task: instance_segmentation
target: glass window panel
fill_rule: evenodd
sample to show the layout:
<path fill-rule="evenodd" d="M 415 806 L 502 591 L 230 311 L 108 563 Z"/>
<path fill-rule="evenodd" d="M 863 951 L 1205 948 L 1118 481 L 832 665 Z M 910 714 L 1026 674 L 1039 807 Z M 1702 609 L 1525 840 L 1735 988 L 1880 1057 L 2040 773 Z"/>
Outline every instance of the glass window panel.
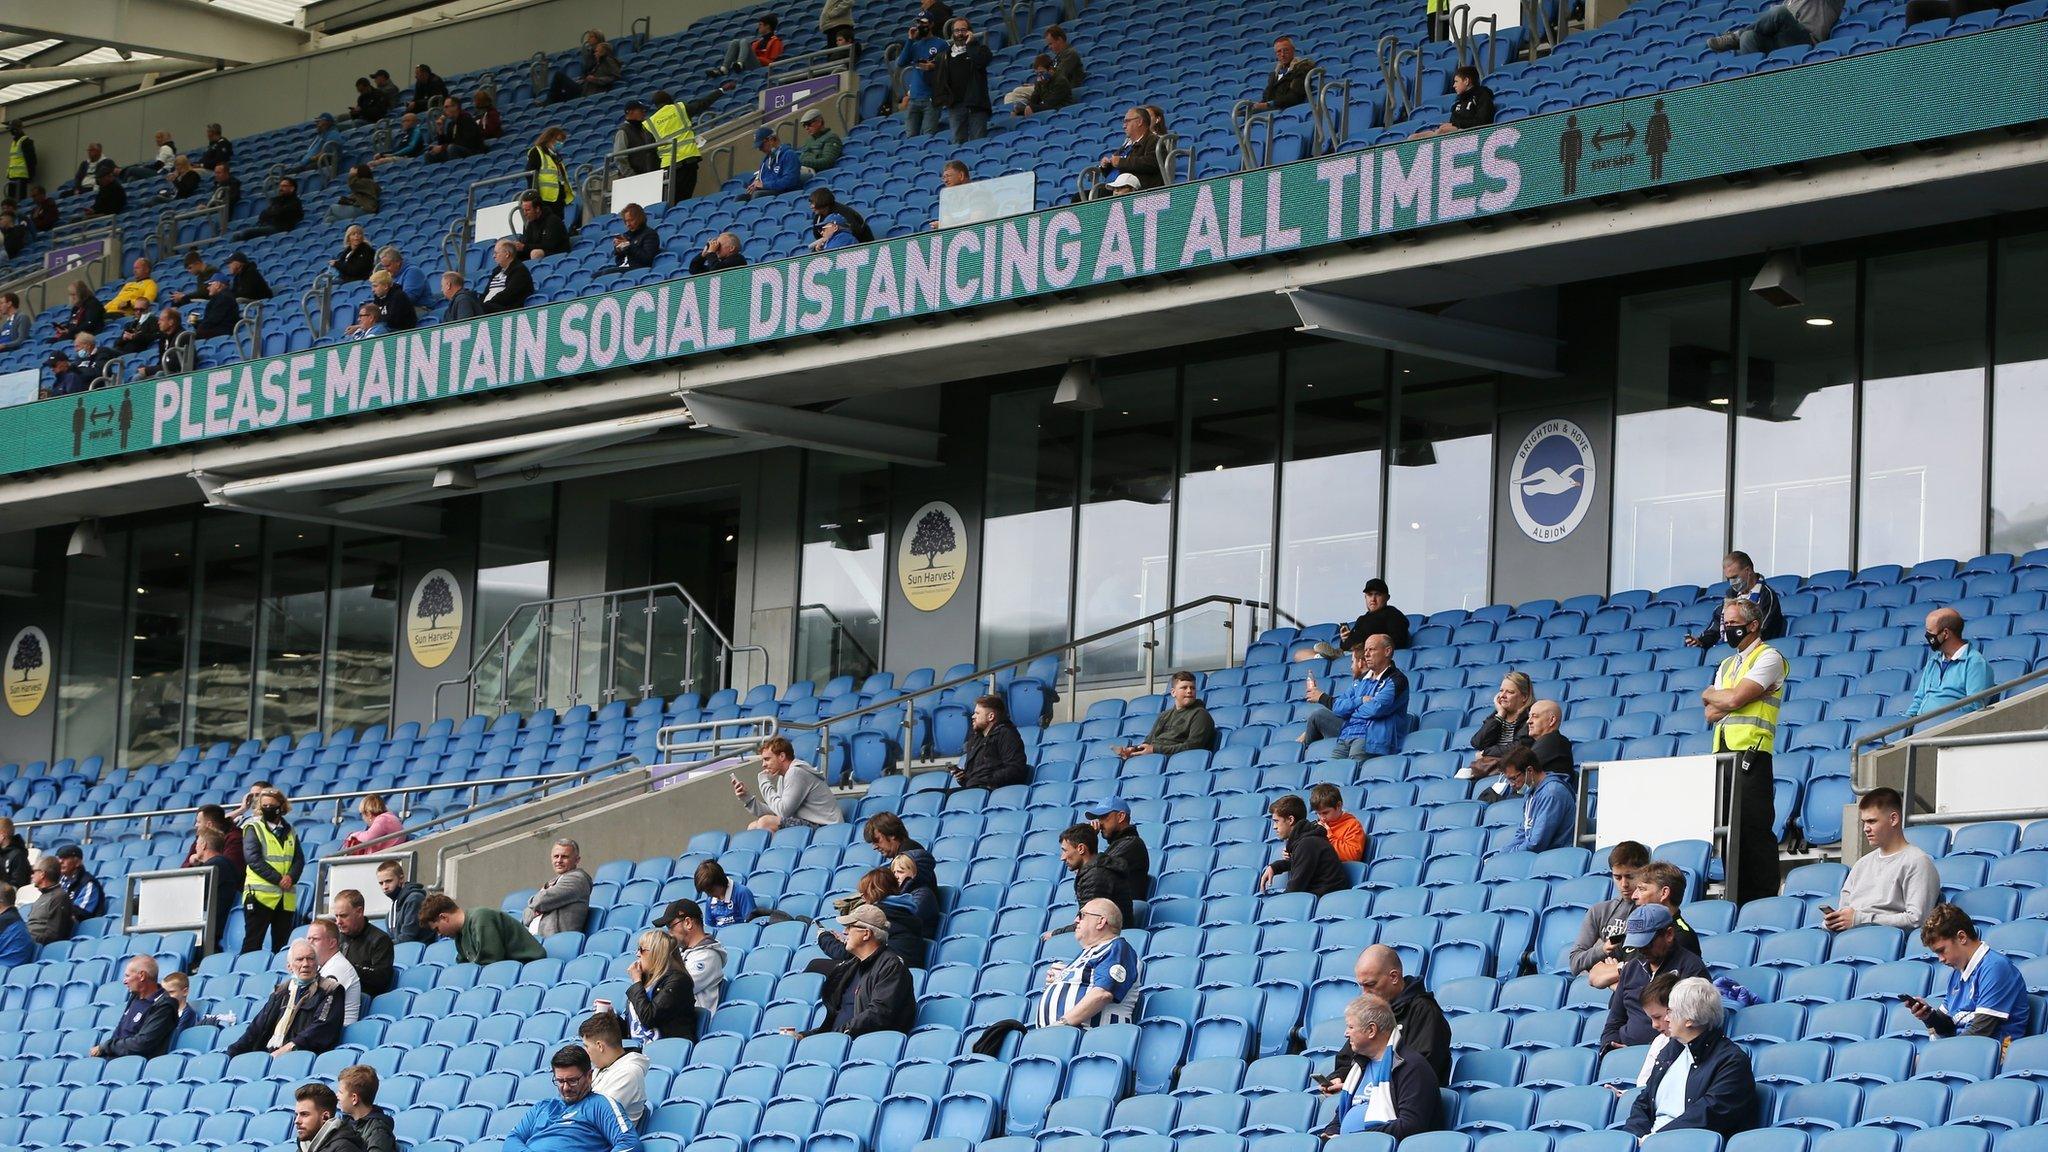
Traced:
<path fill-rule="evenodd" d="M 1386 418 L 1385 353 L 1331 340 L 1289 350 L 1286 360 L 1287 393 L 1291 412 L 1290 450 L 1282 487 L 1277 605 L 1301 620 L 1312 623 L 1355 617 L 1362 580 L 1378 570 L 1382 464 Z"/>
<path fill-rule="evenodd" d="M 333 593 L 326 670 L 327 731 L 388 722 L 391 704 L 391 686 L 401 573 L 399 541 L 345 530 L 340 534 L 338 567 Z"/>
<path fill-rule="evenodd" d="M 1611 585 L 1614 589 L 1655 588 L 1710 579 L 1717 572 L 1724 549 L 1728 415 L 1734 391 L 1730 286 L 1725 282 L 1625 298 L 1619 305 L 1618 413 L 1614 470 L 1614 539 Z"/>
<path fill-rule="evenodd" d="M 254 517 L 237 515 L 202 518 L 198 523 L 201 576 L 198 616 L 194 633 L 194 662 L 191 680 L 194 742 L 205 746 L 220 740 L 237 743 L 250 737 L 252 656 L 262 563 L 259 536 L 261 521 Z"/>
<path fill-rule="evenodd" d="M 105 558 L 72 557 L 66 560 L 64 609 L 59 666 L 57 756 L 84 761 L 87 757 L 107 757 L 117 728 L 121 694 L 121 656 L 125 649 L 129 532 L 108 531 L 104 534 Z"/>
<path fill-rule="evenodd" d="M 1980 243 L 1872 259 L 1867 265 L 1865 361 L 1861 419 L 1862 442 L 1857 563 L 1862 566 L 1977 555 L 1983 544 L 1986 247 Z"/>
<path fill-rule="evenodd" d="M 1412 614 L 1481 606 L 1487 603 L 1493 479 L 1494 380 L 1491 375 L 1471 375 L 1471 369 L 1411 356 L 1396 356 L 1394 379 L 1400 391 L 1399 436 L 1390 474 L 1386 577 L 1397 605 Z"/>
<path fill-rule="evenodd" d="M 511 635 L 486 654 L 483 647 L 494 642 L 519 604 L 545 600 L 550 596 L 555 500 L 555 489 L 551 486 L 485 493 L 481 499 L 479 565 L 477 581 L 477 622 L 473 634 L 478 656 L 488 656 L 479 667 L 475 691 L 477 701 L 527 701 L 534 698 L 538 666 L 537 649 L 540 633 L 535 612 L 514 625 Z"/>
<path fill-rule="evenodd" d="M 321 673 L 333 533 L 331 529 L 279 521 L 266 536 L 266 585 L 259 612 L 259 677 L 254 730 L 261 740 L 320 729 Z"/>
<path fill-rule="evenodd" d="M 985 664 L 1016 658 L 1061 642 L 1068 635 L 1073 513 L 1081 417 L 1076 411 L 1052 406 L 1053 388 L 1043 388 L 992 396 L 989 409 L 988 466 L 981 571 L 980 659 Z"/>
<path fill-rule="evenodd" d="M 1104 406 L 1090 416 L 1089 456 L 1080 518 L 1077 566 L 1076 634 L 1087 635 L 1169 607 L 1170 513 L 1177 469 L 1174 371 L 1160 370 L 1100 380 Z M 1142 672 L 1142 635 L 1132 632 L 1089 647 L 1081 653 L 1081 673 L 1091 679 L 1126 677 Z"/>
<path fill-rule="evenodd" d="M 1837 265 L 1807 271 L 1804 304 L 1780 309 L 1742 292 L 1742 379 L 1736 450 L 1737 501 L 1733 547 L 1749 553 L 1763 574 L 1810 573 L 1850 565 L 1849 496 L 1853 386 L 1855 367 L 1854 265 Z"/>
<path fill-rule="evenodd" d="M 800 589 L 797 677 L 824 681 L 841 674 L 863 677 L 878 668 L 882 637 L 883 592 L 887 576 L 888 468 L 873 462 L 813 452 L 807 454 L 804 535 Z"/>
<path fill-rule="evenodd" d="M 191 521 L 142 527 L 134 532 L 134 596 L 132 604 L 124 763 L 128 766 L 165 762 L 183 745 L 187 695 L 186 664 L 192 592 L 192 525 Z"/>
<path fill-rule="evenodd" d="M 1277 352 L 1188 364 L 1182 377 L 1186 467 L 1181 479 L 1174 603 L 1185 603 L 1213 594 L 1267 601 L 1271 592 L 1275 466 L 1278 444 L 1278 356 Z M 1230 655 L 1229 608 L 1220 605 L 1176 620 L 1172 660 L 1177 666 L 1220 667 Z"/>
<path fill-rule="evenodd" d="M 1999 251 L 1995 380 L 1992 433 L 1991 550 L 1997 552 L 2023 553 L 2048 546 L 2048 453 L 2041 450 L 2041 430 L 2048 427 L 2048 291 L 2048 233 L 2012 238 L 2002 243 Z"/>

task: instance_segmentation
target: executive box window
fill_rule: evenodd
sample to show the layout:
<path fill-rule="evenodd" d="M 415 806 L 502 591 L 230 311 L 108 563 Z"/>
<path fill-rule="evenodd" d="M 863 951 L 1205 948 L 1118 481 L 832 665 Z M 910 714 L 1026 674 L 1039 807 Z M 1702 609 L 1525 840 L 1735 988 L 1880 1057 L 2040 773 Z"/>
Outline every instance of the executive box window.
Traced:
<path fill-rule="evenodd" d="M 1169 607 L 1172 508 L 1177 470 L 1176 371 L 1164 369 L 1101 380 L 1103 406 L 1089 416 L 1089 435 L 1079 520 L 1074 635 L 1087 635 Z M 1082 672 L 1091 679 L 1132 675 L 1143 670 L 1142 636 L 1132 631 L 1089 647 L 1081 655 Z"/>
<path fill-rule="evenodd" d="M 2048 233 L 2007 239 L 1998 246 L 1994 377 L 1991 426 L 1990 545 L 1993 551 L 2022 553 L 2048 546 L 2048 451 L 2043 451 L 2042 430 L 2048 427 L 2048 290 Z"/>
<path fill-rule="evenodd" d="M 1612 472 L 1614 518 L 1611 581 L 1614 589 L 1655 588 L 1697 582 L 1718 571 L 1724 548 L 1729 411 L 1735 388 L 1730 284 L 1721 282 L 1627 298 L 1620 303 L 1615 450 Z"/>
<path fill-rule="evenodd" d="M 1399 392 L 1397 445 L 1390 472 L 1388 496 L 1388 545 L 1385 572 L 1396 605 L 1413 614 L 1482 606 L 1487 602 L 1496 399 L 1494 378 L 1462 366 L 1397 354 L 1392 362 Z"/>
<path fill-rule="evenodd" d="M 1076 473 L 1082 417 L 1071 409 L 1053 406 L 1054 388 L 1035 388 L 996 395 L 990 399 L 981 570 L 980 660 L 984 665 L 1012 659 L 1056 645 L 1068 636 Z"/>
<path fill-rule="evenodd" d="M 1337 342 L 1317 342 L 1288 350 L 1284 360 L 1289 421 L 1287 461 L 1282 469 L 1277 605 L 1302 621 L 1325 621 L 1356 616 L 1364 577 L 1378 571 L 1387 395 L 1384 355 Z"/>
<path fill-rule="evenodd" d="M 1275 464 L 1279 439 L 1278 398 L 1280 357 L 1266 353 L 1190 364 L 1182 371 L 1182 441 L 1185 458 L 1180 484 L 1174 603 L 1185 604 L 1211 594 L 1265 600 L 1272 583 Z M 1174 663 L 1206 666 L 1225 662 L 1232 640 L 1224 625 L 1232 616 L 1226 607 L 1218 606 L 1178 619 L 1173 630 Z M 1249 628 L 1249 618 L 1240 611 L 1241 626 Z"/>
<path fill-rule="evenodd" d="M 1736 446 L 1736 510 L 1733 546 L 1749 553 L 1762 573 L 1809 573 L 1851 565 L 1850 467 L 1857 338 L 1855 265 L 1843 264 L 1807 269 L 1803 304 L 1779 308 L 1743 292 L 1739 412 Z M 1705 582 L 1718 574 L 1717 564 L 1688 581 Z"/>
<path fill-rule="evenodd" d="M 823 683 L 838 675 L 866 676 L 878 667 L 882 640 L 883 591 L 887 577 L 888 467 L 871 461 L 807 452 L 796 676 Z"/>

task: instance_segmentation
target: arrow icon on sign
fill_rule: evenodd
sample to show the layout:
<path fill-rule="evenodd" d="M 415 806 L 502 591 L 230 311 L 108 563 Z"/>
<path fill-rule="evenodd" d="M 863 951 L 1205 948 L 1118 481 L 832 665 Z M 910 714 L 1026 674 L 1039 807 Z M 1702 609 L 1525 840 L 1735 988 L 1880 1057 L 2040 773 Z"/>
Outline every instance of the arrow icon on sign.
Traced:
<path fill-rule="evenodd" d="M 1627 145 L 1632 145 L 1635 135 L 1632 123 L 1625 123 L 1621 131 L 1610 134 L 1603 129 L 1596 131 L 1591 141 L 1596 150 L 1603 148 L 1606 143 L 1620 141 Z"/>

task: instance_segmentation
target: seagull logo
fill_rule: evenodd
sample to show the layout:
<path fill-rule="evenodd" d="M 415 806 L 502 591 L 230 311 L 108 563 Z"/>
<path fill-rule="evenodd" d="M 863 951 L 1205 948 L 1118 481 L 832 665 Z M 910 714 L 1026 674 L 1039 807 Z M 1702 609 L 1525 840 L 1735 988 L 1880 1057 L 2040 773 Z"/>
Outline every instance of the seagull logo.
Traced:
<path fill-rule="evenodd" d="M 1581 486 L 1586 467 L 1583 463 L 1567 466 L 1562 472 L 1550 467 L 1543 467 L 1524 475 L 1518 482 L 1524 494 L 1534 496 L 1563 494 Z"/>
<path fill-rule="evenodd" d="M 1571 535 L 1592 507 L 1598 472 L 1593 442 L 1579 425 L 1567 419 L 1551 419 L 1534 426 L 1522 440 L 1506 471 L 1508 505 L 1521 531 L 1536 543 L 1556 543 Z"/>

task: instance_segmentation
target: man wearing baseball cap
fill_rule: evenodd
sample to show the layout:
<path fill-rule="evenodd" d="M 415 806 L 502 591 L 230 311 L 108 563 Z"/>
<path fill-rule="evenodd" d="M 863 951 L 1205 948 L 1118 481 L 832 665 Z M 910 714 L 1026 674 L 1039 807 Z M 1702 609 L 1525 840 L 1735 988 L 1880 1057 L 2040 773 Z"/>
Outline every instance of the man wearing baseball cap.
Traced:
<path fill-rule="evenodd" d="M 106 899 L 102 885 L 84 866 L 82 849 L 76 843 L 63 845 L 56 853 L 60 872 L 60 885 L 68 897 L 75 919 L 80 921 L 102 915 L 106 910 Z"/>
<path fill-rule="evenodd" d="M 761 196 L 788 193 L 801 187 L 803 180 L 801 159 L 797 149 L 781 142 L 774 128 L 763 125 L 755 134 L 754 145 L 764 158 L 757 173 L 740 197 L 743 202 Z"/>
<path fill-rule="evenodd" d="M 664 930 L 675 941 L 682 956 L 685 969 L 693 984 L 697 1007 L 706 1013 L 715 1013 L 721 1003 L 723 974 L 728 957 L 722 944 L 706 931 L 703 910 L 697 902 L 687 899 L 678 899 L 668 904 L 661 917 L 652 926 Z"/>
<path fill-rule="evenodd" d="M 916 1010 L 911 974 L 902 959 L 887 949 L 888 921 L 881 909 L 865 903 L 838 917 L 848 955 L 827 974 L 819 997 L 825 1013 L 819 1025 L 806 1031 L 783 1027 L 782 1032 L 796 1037 L 839 1032 L 854 1037 L 881 1031 L 910 1032 L 915 1024 Z"/>
<path fill-rule="evenodd" d="M 1134 827 L 1128 803 L 1117 795 L 1096 800 L 1084 812 L 1085 817 L 1102 837 L 1101 863 L 1121 874 L 1127 891 L 1133 900 L 1149 898 L 1151 883 L 1148 846 Z"/>
<path fill-rule="evenodd" d="M 1366 609 L 1350 626 L 1340 626 L 1340 647 L 1350 649 L 1371 635 L 1380 634 L 1388 636 L 1395 650 L 1406 649 L 1411 643 L 1409 622 L 1405 613 L 1391 605 L 1389 585 L 1382 579 L 1374 576 L 1364 584 L 1363 593 Z"/>
<path fill-rule="evenodd" d="M 1624 944 L 1627 958 L 1612 996 L 1608 1016 L 1602 1035 L 1602 1051 L 1649 1043 L 1658 1033 L 1642 1006 L 1642 993 L 1651 980 L 1667 970 L 1676 973 L 1680 979 L 1710 976 L 1700 957 L 1677 942 L 1675 917 L 1667 905 L 1647 904 L 1637 908 L 1626 920 Z"/>
<path fill-rule="evenodd" d="M 840 136 L 828 127 L 822 110 L 814 107 L 802 116 L 800 124 L 804 137 L 799 153 L 802 175 L 806 180 L 833 166 L 842 155 L 844 144 Z"/>
<path fill-rule="evenodd" d="M 935 59 L 947 50 L 946 42 L 935 35 L 932 19 L 922 14 L 912 19 L 907 40 L 899 57 L 904 85 L 900 105 L 905 114 L 906 134 L 913 137 L 938 131 L 941 119 L 939 111 L 932 105 Z"/>

